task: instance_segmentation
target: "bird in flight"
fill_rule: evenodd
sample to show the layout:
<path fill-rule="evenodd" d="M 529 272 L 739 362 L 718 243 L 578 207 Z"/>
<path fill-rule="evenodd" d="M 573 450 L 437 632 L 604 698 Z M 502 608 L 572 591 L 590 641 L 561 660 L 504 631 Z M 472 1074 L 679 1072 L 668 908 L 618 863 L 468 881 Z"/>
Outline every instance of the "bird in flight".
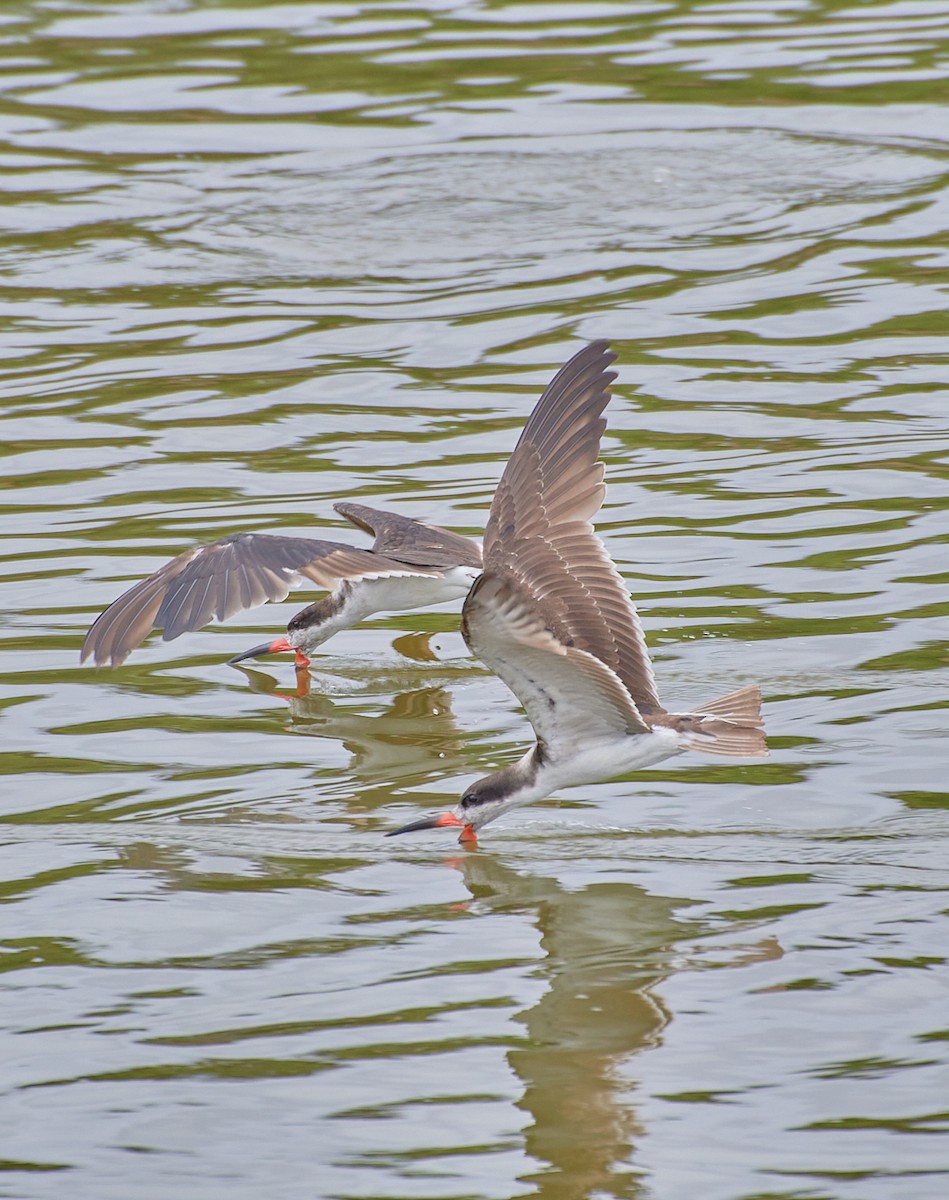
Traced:
<path fill-rule="evenodd" d="M 516 694 L 533 728 L 537 742 L 519 761 L 470 785 L 455 810 L 409 823 L 386 836 L 437 827 L 461 827 L 461 841 L 476 841 L 476 831 L 508 810 L 544 797 L 561 788 L 605 780 L 661 761 L 686 749 L 739 758 L 767 755 L 758 686 L 746 686 L 689 713 L 668 712 L 661 703 L 637 611 L 622 580 L 591 523 L 606 495 L 599 451 L 614 372 L 606 370 L 615 357 L 605 341 L 595 341 L 579 352 L 561 369 L 544 392 L 528 420 L 496 490 L 485 531 L 482 574 L 475 580 L 463 607 L 462 632 L 468 647 Z"/>
<path fill-rule="evenodd" d="M 185 551 L 121 595 L 95 620 L 82 645 L 80 662 L 91 656 L 96 664 L 120 665 L 153 629 L 162 629 L 165 642 L 269 601 L 282 601 L 307 579 L 330 594 L 301 610 L 289 622 L 286 635 L 232 657 L 231 663 L 271 653 L 294 651 L 298 666 L 307 666 L 311 652 L 335 633 L 376 612 L 410 610 L 464 597 L 482 567 L 481 550 L 475 541 L 436 526 L 363 505 L 340 502 L 334 510 L 376 538 L 370 550 L 327 540 L 243 532 Z"/>

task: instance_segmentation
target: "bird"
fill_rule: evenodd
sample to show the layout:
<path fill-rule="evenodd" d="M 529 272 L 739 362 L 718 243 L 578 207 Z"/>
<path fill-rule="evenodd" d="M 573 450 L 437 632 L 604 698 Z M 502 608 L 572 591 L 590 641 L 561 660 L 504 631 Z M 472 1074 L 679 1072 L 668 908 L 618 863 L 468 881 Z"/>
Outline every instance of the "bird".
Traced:
<path fill-rule="evenodd" d="M 483 543 L 483 569 L 464 601 L 461 628 L 467 646 L 517 697 L 533 728 L 536 742 L 518 761 L 469 785 L 454 810 L 419 819 L 389 832 L 386 837 L 438 827 L 461 827 L 460 842 L 477 842 L 477 831 L 507 811 L 542 798 L 561 788 L 601 781 L 655 764 L 685 750 L 701 750 L 715 755 L 757 757 L 767 755 L 758 686 L 745 686 L 692 712 L 670 712 L 660 703 L 655 677 L 636 607 L 592 522 L 605 497 L 604 468 L 598 457 L 614 373 L 606 369 L 617 357 L 601 339 L 580 350 L 558 372 L 537 403 L 504 470 L 491 505 Z"/>
<path fill-rule="evenodd" d="M 153 629 L 162 629 L 165 642 L 269 601 L 282 601 L 307 579 L 330 594 L 301 610 L 289 621 L 286 634 L 228 659 L 231 664 L 273 653 L 293 651 L 298 669 L 308 667 L 312 651 L 339 631 L 376 612 L 409 610 L 463 598 L 482 568 L 481 548 L 475 541 L 439 527 L 394 513 L 350 502 L 335 503 L 336 512 L 375 538 L 371 550 L 322 539 L 244 532 L 186 550 L 122 594 L 94 622 L 83 641 L 80 662 L 91 656 L 97 665 L 119 666 Z"/>

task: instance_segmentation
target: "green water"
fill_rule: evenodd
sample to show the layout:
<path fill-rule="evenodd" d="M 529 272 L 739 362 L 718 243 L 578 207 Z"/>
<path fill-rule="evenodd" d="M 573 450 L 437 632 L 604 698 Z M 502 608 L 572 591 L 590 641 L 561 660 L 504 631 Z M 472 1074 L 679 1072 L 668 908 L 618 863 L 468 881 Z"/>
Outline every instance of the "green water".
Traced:
<path fill-rule="evenodd" d="M 4 992 L 0 1196 L 23 1200 L 415 1200 L 540 1196 L 552 1200 L 937 1200 L 949 1187 L 947 656 L 947 110 L 948 3 L 381 3 L 18 2 L 0 13 L 0 559 L 5 584 L 0 649 Z M 331 505 L 339 497 L 386 506 L 478 536 L 499 474 L 539 390 L 571 352 L 601 336 L 620 354 L 604 449 L 610 491 L 599 527 L 640 606 L 664 701 L 679 708 L 760 680 L 772 754 L 760 765 L 684 756 L 635 776 L 566 793 L 490 825 L 473 853 L 438 835 L 383 840 L 394 825 L 454 802 L 466 783 L 521 753 L 530 735 L 514 698 L 465 651 L 455 607 L 375 619 L 334 639 L 314 661 L 311 695 L 298 697 L 289 660 L 244 674 L 224 660 L 281 629 L 305 597 L 136 653 L 116 672 L 77 665 L 84 629 L 122 589 L 189 545 L 249 528 L 348 539 Z"/>

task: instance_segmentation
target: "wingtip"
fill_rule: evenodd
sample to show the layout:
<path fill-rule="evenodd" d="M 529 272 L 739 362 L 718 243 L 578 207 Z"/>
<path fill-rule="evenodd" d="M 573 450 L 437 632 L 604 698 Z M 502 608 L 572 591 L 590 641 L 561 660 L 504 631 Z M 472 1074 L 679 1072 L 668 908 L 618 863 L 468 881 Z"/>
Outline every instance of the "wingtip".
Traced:
<path fill-rule="evenodd" d="M 617 360 L 618 354 L 612 347 L 609 341 L 601 338 L 592 341 L 573 358 L 578 358 L 587 354 L 592 358 L 602 356 L 604 366 Z M 610 382 L 617 377 L 616 372 L 608 372 Z"/>
<path fill-rule="evenodd" d="M 99 655 L 87 650 L 80 654 L 79 662 L 80 666 L 84 666 L 88 665 L 98 669 L 104 667 L 116 668 L 122 665 L 128 657 L 129 652 L 120 655 L 116 654 L 111 656 L 107 654 Z"/>
<path fill-rule="evenodd" d="M 92 636 L 92 629 L 90 629 L 85 638 L 79 654 L 79 662 L 80 666 L 88 664 L 97 668 L 108 665 L 117 666 L 121 664 L 128 655 L 129 651 L 120 656 L 116 653 L 111 653 L 97 642 Z"/>

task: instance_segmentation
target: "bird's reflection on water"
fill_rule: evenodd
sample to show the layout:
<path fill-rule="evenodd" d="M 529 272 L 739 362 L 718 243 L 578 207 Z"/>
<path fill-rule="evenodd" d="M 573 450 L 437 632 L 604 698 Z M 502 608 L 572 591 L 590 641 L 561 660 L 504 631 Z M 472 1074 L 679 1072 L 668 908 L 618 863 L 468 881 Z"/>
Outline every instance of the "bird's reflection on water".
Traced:
<path fill-rule="evenodd" d="M 671 1016 L 652 989 L 669 973 L 676 943 L 704 932 L 700 924 L 677 915 L 687 901 L 650 894 L 629 881 L 595 882 L 578 890 L 566 890 L 556 878 L 514 870 L 489 854 L 477 853 L 454 858 L 475 901 L 496 911 L 530 912 L 546 955 L 540 969 L 548 985 L 541 999 L 518 1017 L 526 1029 L 525 1046 L 509 1051 L 508 1062 L 524 1087 L 520 1106 L 532 1117 L 525 1134 L 525 1148 L 539 1167 L 526 1178 L 546 1200 L 594 1196 L 643 1197 L 645 1185 L 635 1163 L 635 1141 L 641 1130 L 623 1068 L 632 1056 L 657 1044 Z"/>
<path fill-rule="evenodd" d="M 280 691 L 274 676 L 255 670 L 245 670 L 252 691 L 280 698 L 288 707 L 293 733 L 339 741 L 351 755 L 348 772 L 359 784 L 360 800 L 370 808 L 391 803 L 393 788 L 443 779 L 465 769 L 464 752 L 470 741 L 455 720 L 450 692 L 443 683 L 431 681 L 431 672 L 404 671 L 397 680 L 380 676 L 373 680 L 373 689 L 385 694 L 384 709 L 368 716 L 363 692 L 358 709 L 325 693 L 306 669 L 296 670 L 297 686 L 293 692 Z M 393 682 L 407 690 L 392 692 Z M 412 686 L 425 678 L 426 686 Z"/>
<path fill-rule="evenodd" d="M 651 894 L 628 880 L 598 881 L 570 890 L 554 876 L 510 866 L 490 853 L 460 853 L 447 862 L 460 873 L 475 905 L 530 920 L 536 927 L 545 957 L 540 968 L 547 986 L 541 999 L 517 1018 L 525 1026 L 524 1044 L 507 1052 L 508 1062 L 524 1089 L 518 1105 L 531 1116 L 525 1132 L 525 1149 L 538 1168 L 521 1181 L 547 1200 L 572 1200 L 580 1196 L 643 1197 L 646 1186 L 635 1163 L 635 1143 L 641 1133 L 626 1068 L 631 1058 L 658 1043 L 670 1016 L 653 989 L 670 972 L 678 944 L 706 932 L 702 924 L 681 915 L 689 901 Z M 370 803 L 391 803 L 392 783 L 438 779 L 465 768 L 466 735 L 456 724 L 448 691 L 438 684 L 408 690 L 387 698 L 388 709 L 375 717 L 356 712 L 322 692 L 306 672 L 299 673 L 296 693 L 280 693 L 270 675 L 247 671 L 253 690 L 285 696 L 295 732 L 340 739 L 352 755 L 351 773 L 366 784 L 361 797 Z"/>
<path fill-rule="evenodd" d="M 532 970 L 546 985 L 539 1000 L 514 1018 L 525 1027 L 521 1044 L 504 1049 L 508 1064 L 521 1086 L 518 1105 L 530 1118 L 523 1131 L 524 1149 L 533 1166 L 516 1184 L 546 1200 L 599 1196 L 625 1200 L 643 1200 L 651 1192 L 647 1174 L 637 1162 L 637 1144 L 646 1132 L 636 1109 L 635 1056 L 659 1045 L 672 1016 L 658 993 L 660 983 L 676 970 L 697 940 L 721 928 L 687 915 L 691 900 L 653 894 L 632 880 L 636 864 L 618 864 L 611 879 L 600 866 L 578 887 L 575 854 L 566 872 L 553 860 L 547 875 L 536 861 L 513 860 L 482 850 L 456 854 L 444 862 L 462 877 L 474 919 L 483 910 L 532 925 L 544 958 Z M 393 787 L 409 787 L 470 769 L 471 743 L 451 712 L 450 678 L 409 667 L 393 673 L 378 673 L 369 687 L 377 711 L 368 716 L 365 690 L 356 708 L 350 696 L 328 695 L 319 674 L 298 671 L 295 690 L 280 690 L 273 675 L 246 669 L 250 688 L 286 703 L 294 733 L 341 741 L 351 756 L 348 775 L 359 783 L 359 804 L 369 810 L 391 804 Z M 306 869 L 312 879 L 316 860 L 307 857 Z"/>

